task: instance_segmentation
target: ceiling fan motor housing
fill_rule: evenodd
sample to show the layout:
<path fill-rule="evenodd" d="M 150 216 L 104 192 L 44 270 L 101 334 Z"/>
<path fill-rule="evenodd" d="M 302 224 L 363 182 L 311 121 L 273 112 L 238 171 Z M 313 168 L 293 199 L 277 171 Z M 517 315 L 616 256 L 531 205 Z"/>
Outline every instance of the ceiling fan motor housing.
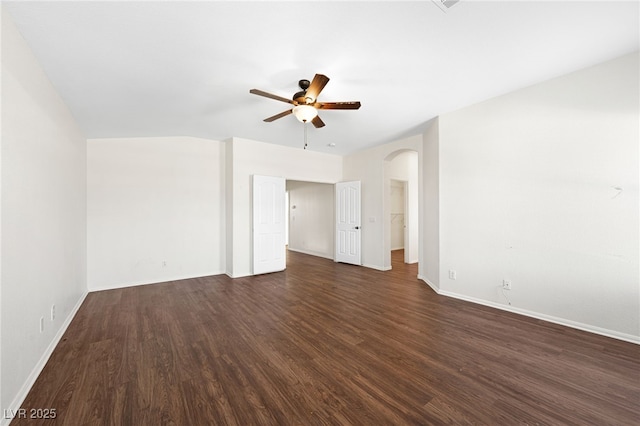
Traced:
<path fill-rule="evenodd" d="M 302 90 L 294 94 L 293 99 L 292 97 L 293 100 L 298 102 L 299 103 L 307 103 L 306 96 L 306 92 L 310 85 L 311 84 L 309 80 L 303 79 L 299 81 L 298 85 Z"/>
<path fill-rule="evenodd" d="M 299 103 L 306 103 L 305 100 L 306 91 L 302 91 L 295 93 L 292 98 L 295 101 Z"/>

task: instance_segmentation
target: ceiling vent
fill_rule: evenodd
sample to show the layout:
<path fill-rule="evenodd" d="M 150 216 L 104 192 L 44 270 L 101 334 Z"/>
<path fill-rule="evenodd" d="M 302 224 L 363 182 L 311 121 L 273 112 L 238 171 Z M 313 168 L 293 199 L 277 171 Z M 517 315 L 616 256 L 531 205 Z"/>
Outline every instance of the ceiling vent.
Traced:
<path fill-rule="evenodd" d="M 448 9 L 452 7 L 454 5 L 460 1 L 458 0 L 432 0 L 440 9 L 446 13 Z"/>

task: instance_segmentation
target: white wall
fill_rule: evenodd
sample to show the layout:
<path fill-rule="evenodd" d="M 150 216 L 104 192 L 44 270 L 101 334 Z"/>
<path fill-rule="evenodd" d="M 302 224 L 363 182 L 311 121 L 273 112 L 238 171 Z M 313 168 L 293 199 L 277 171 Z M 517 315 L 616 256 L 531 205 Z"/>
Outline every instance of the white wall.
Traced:
<path fill-rule="evenodd" d="M 86 233 L 86 151 L 85 138 L 65 105 L 51 84 L 7 13 L 3 9 L 1 57 L 2 61 L 1 232 L 1 326 L 0 407 L 7 410 L 17 409 L 48 358 L 86 293 L 85 245 Z M 51 319 L 51 307 L 56 304 L 56 319 Z M 40 317 L 44 317 L 44 332 L 40 331 Z"/>
<path fill-rule="evenodd" d="M 440 178 L 439 140 L 439 119 L 435 118 L 429 125 L 423 135 L 424 146 L 422 166 L 423 172 L 423 183 L 420 200 L 423 206 L 420 212 L 422 221 L 420 234 L 423 251 L 419 276 L 435 290 L 439 290 L 440 262 Z"/>
<path fill-rule="evenodd" d="M 362 262 L 364 266 L 386 271 L 391 268 L 389 222 L 388 179 L 385 175 L 386 161 L 392 158 L 397 153 L 402 151 L 411 150 L 418 152 L 418 159 L 422 158 L 423 142 L 422 134 L 351 154 L 344 158 L 344 180 L 360 180 L 362 184 L 361 190 L 362 204 Z M 422 173 L 420 163 L 418 169 L 418 186 L 421 186 Z M 420 223 L 419 227 L 421 233 L 426 232 Z M 419 244 L 423 244 L 421 238 Z M 418 252 L 422 252 L 421 247 Z"/>
<path fill-rule="evenodd" d="M 225 232 L 224 227 L 224 171 L 223 144 L 218 141 L 186 137 L 153 138 L 89 139 L 88 144 L 88 202 L 87 208 L 88 232 L 88 283 L 91 290 L 112 288 L 224 273 Z"/>
<path fill-rule="evenodd" d="M 321 183 L 294 181 L 288 180 L 286 185 L 289 196 L 289 250 L 296 251 L 317 256 L 334 259 L 335 243 L 335 206 L 334 185 Z"/>
<path fill-rule="evenodd" d="M 234 168 L 233 163 L 233 139 L 224 140 L 222 150 L 224 157 L 224 183 L 225 205 L 224 222 L 225 230 L 224 234 L 225 238 L 224 262 L 225 268 L 225 273 L 232 277 L 234 255 L 233 244 L 235 221 L 233 216 L 234 202 L 233 179 Z"/>
<path fill-rule="evenodd" d="M 623 338 L 640 341 L 639 231 L 639 130 L 640 126 L 638 53 L 634 53 L 612 61 L 527 88 L 441 116 L 439 122 L 441 254 L 440 288 L 443 293 L 498 306 L 506 306 L 507 301 L 499 289 L 503 279 L 511 280 L 513 288 L 508 294 L 514 310 Z M 448 269 L 457 270 L 457 280 L 448 279 Z"/>
<path fill-rule="evenodd" d="M 252 245 L 251 222 L 251 176 L 255 174 L 269 176 L 278 176 L 290 180 L 294 180 L 325 183 L 336 183 L 342 179 L 342 169 L 343 159 L 339 156 L 237 138 L 225 141 L 227 158 L 231 163 L 232 172 L 226 174 L 229 178 L 225 184 L 228 191 L 233 191 L 229 196 L 232 202 L 233 222 L 231 226 L 231 239 L 227 241 L 228 247 L 227 256 L 231 256 L 227 261 L 227 274 L 232 277 L 252 275 L 251 250 Z"/>

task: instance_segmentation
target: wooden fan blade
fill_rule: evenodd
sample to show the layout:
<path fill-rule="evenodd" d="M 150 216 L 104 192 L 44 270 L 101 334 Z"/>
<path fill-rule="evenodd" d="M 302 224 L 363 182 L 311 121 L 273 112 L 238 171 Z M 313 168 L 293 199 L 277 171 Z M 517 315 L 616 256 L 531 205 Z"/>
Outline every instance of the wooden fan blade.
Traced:
<path fill-rule="evenodd" d="M 313 106 L 318 109 L 339 110 L 355 110 L 361 108 L 361 103 L 358 101 L 351 101 L 349 102 L 329 102 L 317 103 Z"/>
<path fill-rule="evenodd" d="M 313 118 L 311 122 L 316 128 L 320 128 L 325 126 L 325 124 L 321 119 L 319 116 L 317 116 Z"/>
<path fill-rule="evenodd" d="M 307 88 L 305 96 L 307 98 L 311 98 L 310 104 L 316 101 L 319 94 L 327 84 L 330 79 L 324 75 L 320 74 L 316 74 L 309 87 Z"/>
<path fill-rule="evenodd" d="M 284 102 L 292 104 L 297 105 L 298 103 L 290 99 L 289 99 L 276 95 L 257 89 L 251 89 L 249 93 L 253 94 Z"/>
<path fill-rule="evenodd" d="M 293 110 L 291 109 L 267 118 L 262 121 L 268 122 L 271 122 L 291 114 Z"/>

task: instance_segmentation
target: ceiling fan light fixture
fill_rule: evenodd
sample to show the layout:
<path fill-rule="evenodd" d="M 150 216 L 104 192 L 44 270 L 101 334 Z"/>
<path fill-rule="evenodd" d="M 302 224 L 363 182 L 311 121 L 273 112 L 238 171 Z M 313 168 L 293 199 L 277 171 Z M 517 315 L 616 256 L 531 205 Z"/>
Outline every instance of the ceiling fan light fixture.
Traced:
<path fill-rule="evenodd" d="M 310 105 L 299 105 L 294 107 L 292 111 L 296 118 L 300 121 L 304 123 L 309 122 L 315 118 L 318 114 L 317 109 Z"/>

